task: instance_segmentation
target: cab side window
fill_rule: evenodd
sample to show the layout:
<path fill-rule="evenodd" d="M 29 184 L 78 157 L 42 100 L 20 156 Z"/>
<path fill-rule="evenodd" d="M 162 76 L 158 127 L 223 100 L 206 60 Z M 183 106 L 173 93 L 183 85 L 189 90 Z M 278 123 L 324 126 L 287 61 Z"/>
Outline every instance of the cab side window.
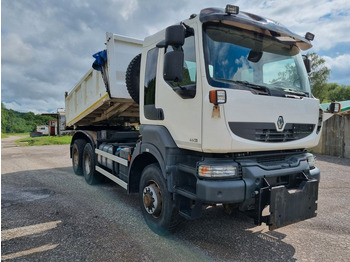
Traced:
<path fill-rule="evenodd" d="M 164 118 L 160 111 L 156 109 L 155 105 L 156 85 L 157 63 L 158 57 L 158 53 L 159 49 L 158 48 L 154 48 L 150 50 L 149 50 L 147 54 L 146 69 L 145 68 L 144 99 L 144 114 L 147 119 L 154 120 L 161 120 Z"/>
<path fill-rule="evenodd" d="M 197 73 L 196 60 L 195 45 L 195 41 L 194 36 L 190 36 L 185 39 L 185 44 L 181 47 L 184 54 L 183 77 L 182 82 L 167 82 L 178 95 L 185 99 L 190 99 L 195 97 L 196 93 L 196 83 Z M 172 46 L 168 46 L 166 53 L 174 50 Z"/>

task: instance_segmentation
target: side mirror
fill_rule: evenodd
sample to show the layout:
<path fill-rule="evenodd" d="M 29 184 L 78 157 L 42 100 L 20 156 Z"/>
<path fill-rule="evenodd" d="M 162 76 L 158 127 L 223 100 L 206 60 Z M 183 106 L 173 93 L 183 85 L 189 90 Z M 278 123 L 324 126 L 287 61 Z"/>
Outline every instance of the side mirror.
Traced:
<path fill-rule="evenodd" d="M 305 55 L 301 56 L 303 57 L 303 60 L 307 73 L 310 73 L 311 71 L 311 62 L 309 58 Z"/>
<path fill-rule="evenodd" d="M 336 102 L 332 102 L 329 106 L 328 111 L 331 113 L 340 113 L 341 111 L 341 104 Z"/>
<path fill-rule="evenodd" d="M 171 46 L 178 47 L 183 45 L 185 40 L 185 28 L 181 25 L 174 25 L 166 28 L 165 37 L 165 45 L 167 46 Z"/>
<path fill-rule="evenodd" d="M 164 56 L 164 63 L 163 76 L 165 81 L 168 81 L 181 82 L 183 78 L 184 53 L 183 52 L 179 50 L 175 50 L 167 53 Z"/>

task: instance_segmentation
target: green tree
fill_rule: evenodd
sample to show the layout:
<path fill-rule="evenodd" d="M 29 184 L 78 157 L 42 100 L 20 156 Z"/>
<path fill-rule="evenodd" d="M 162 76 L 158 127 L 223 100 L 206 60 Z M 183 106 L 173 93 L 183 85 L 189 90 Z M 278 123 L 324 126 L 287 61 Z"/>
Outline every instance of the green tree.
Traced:
<path fill-rule="evenodd" d="M 277 82 L 281 82 L 290 83 L 295 85 L 300 84 L 298 73 L 295 66 L 296 65 L 288 64 L 285 66 L 285 70 L 283 71 L 278 72 L 278 76 L 277 78 L 272 80 L 271 83 Z"/>
<path fill-rule="evenodd" d="M 6 133 L 18 133 L 35 131 L 37 125 L 47 125 L 49 120 L 55 117 L 44 115 L 36 115 L 31 112 L 27 113 L 23 113 L 12 110 L 7 109 L 2 102 L 1 105 L 1 132 Z"/>
<path fill-rule="evenodd" d="M 325 100 L 326 100 L 328 91 L 327 88 L 326 84 L 329 78 L 330 74 L 330 69 L 326 67 L 324 58 L 319 57 L 314 51 L 313 53 L 309 53 L 308 56 L 311 61 L 311 71 L 309 75 L 312 92 L 315 97 L 319 99 L 321 103 Z"/>
<path fill-rule="evenodd" d="M 328 92 L 327 95 L 326 99 L 328 102 L 332 102 L 341 101 L 350 100 L 350 86 L 340 85 L 339 85 L 335 83 L 329 83 L 331 84 L 326 84 L 326 88 Z"/>
<path fill-rule="evenodd" d="M 8 121 L 9 117 L 9 115 L 7 109 L 6 109 L 4 104 L 2 102 L 1 105 L 1 132 L 6 132 L 6 125 Z"/>

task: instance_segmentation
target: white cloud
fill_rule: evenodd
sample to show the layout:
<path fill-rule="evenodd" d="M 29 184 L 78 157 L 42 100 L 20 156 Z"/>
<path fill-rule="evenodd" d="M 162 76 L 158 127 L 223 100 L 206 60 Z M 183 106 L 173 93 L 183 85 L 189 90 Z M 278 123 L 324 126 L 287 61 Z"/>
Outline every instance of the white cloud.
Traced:
<path fill-rule="evenodd" d="M 325 63 L 327 67 L 331 70 L 331 77 L 330 82 L 334 82 L 343 84 L 350 85 L 349 77 L 350 71 L 350 54 L 344 54 L 336 57 L 322 56 L 323 59 L 325 59 Z"/>
<path fill-rule="evenodd" d="M 255 0 L 252 4 L 250 0 L 248 6 L 246 1 L 238 1 L 238 5 L 241 5 L 241 9 L 250 12 L 258 14 L 262 16 L 270 18 L 279 22 L 287 27 L 292 31 L 301 35 L 305 35 L 306 32 L 311 32 L 315 34 L 315 39 L 313 43 L 315 51 L 327 50 L 340 43 L 350 43 L 350 34 L 346 34 L 343 32 L 350 32 L 350 26 L 349 20 L 350 14 L 350 1 L 346 0 L 336 0 L 332 1 L 324 0 L 313 1 L 315 0 L 295 1 L 292 2 L 288 1 L 279 1 L 275 0 L 269 1 L 263 1 L 269 4 L 264 5 L 259 1 Z"/>
<path fill-rule="evenodd" d="M 25 99 L 19 103 L 15 101 L 7 102 L 3 102 L 5 106 L 7 109 L 11 109 L 20 112 L 32 112 L 36 114 L 57 112 L 57 108 L 63 107 L 58 102 L 53 100 L 54 99 L 35 101 L 36 100 Z M 42 110 L 41 108 L 51 108 L 51 110 Z M 39 107 L 41 110 L 38 110 Z"/>
<path fill-rule="evenodd" d="M 127 1 L 116 1 L 120 4 L 122 4 L 121 12 L 121 16 L 126 20 L 133 14 L 138 7 L 138 1 L 136 0 L 129 0 Z"/>
<path fill-rule="evenodd" d="M 64 91 L 70 91 L 91 66 L 93 60 L 91 55 L 96 52 L 105 48 L 105 32 L 111 32 L 141 39 L 147 36 L 189 17 L 193 13 L 199 13 L 201 9 L 209 7 L 226 7 L 227 0 L 195 0 L 191 1 L 183 0 L 146 0 L 104 0 L 96 1 L 92 0 L 78 1 L 65 0 L 55 1 L 37 0 L 35 1 L 2 1 L 2 77 L 1 81 L 2 95 L 2 101 L 11 108 L 15 109 L 30 110 L 35 112 L 54 111 L 59 107 L 64 107 Z M 350 0 L 336 0 L 332 1 L 322 0 L 295 0 L 291 3 L 287 1 L 269 0 L 238 0 L 233 3 L 239 5 L 241 10 L 257 14 L 277 21 L 285 25 L 293 32 L 303 35 L 308 31 L 315 33 L 314 47 L 311 51 L 321 52 L 331 70 L 331 81 L 350 84 L 349 76 L 350 68 L 349 61 L 350 47 Z M 340 53 L 332 52 L 339 47 Z"/>
<path fill-rule="evenodd" d="M 30 44 L 26 43 L 25 44 L 19 35 L 14 33 L 9 33 L 11 34 L 6 35 L 2 41 L 2 57 L 3 61 L 13 63 L 21 63 L 28 62 L 33 56 L 33 48 Z"/>
<path fill-rule="evenodd" d="M 350 68 L 350 54 L 343 54 L 345 55 L 341 55 L 334 58 L 328 56 L 324 56 L 321 58 L 324 58 L 326 62 L 326 65 L 330 67 L 331 69 L 336 68 L 343 70 L 346 70 Z M 349 73 L 350 75 L 350 72 Z"/>

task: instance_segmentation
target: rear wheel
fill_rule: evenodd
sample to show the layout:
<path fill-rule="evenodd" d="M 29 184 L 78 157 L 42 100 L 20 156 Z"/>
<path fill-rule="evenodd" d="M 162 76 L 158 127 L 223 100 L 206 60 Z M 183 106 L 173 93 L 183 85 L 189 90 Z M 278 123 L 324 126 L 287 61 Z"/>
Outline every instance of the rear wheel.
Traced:
<path fill-rule="evenodd" d="M 87 183 L 91 185 L 95 184 L 99 182 L 99 175 L 95 169 L 95 154 L 94 154 L 92 145 L 89 143 L 87 143 L 84 148 L 83 155 L 83 171 L 84 177 Z"/>
<path fill-rule="evenodd" d="M 178 211 L 175 206 L 171 193 L 168 192 L 165 180 L 163 176 L 159 166 L 157 164 L 153 164 L 146 167 L 142 173 L 140 184 L 139 198 L 142 211 L 144 217 L 148 225 L 152 230 L 158 234 L 163 235 L 168 234 L 173 231 L 178 223 Z"/>
<path fill-rule="evenodd" d="M 83 153 L 86 142 L 84 139 L 78 139 L 74 141 L 72 149 L 72 164 L 74 172 L 78 175 L 82 175 L 83 173 L 83 167 L 82 163 L 83 159 Z"/>

